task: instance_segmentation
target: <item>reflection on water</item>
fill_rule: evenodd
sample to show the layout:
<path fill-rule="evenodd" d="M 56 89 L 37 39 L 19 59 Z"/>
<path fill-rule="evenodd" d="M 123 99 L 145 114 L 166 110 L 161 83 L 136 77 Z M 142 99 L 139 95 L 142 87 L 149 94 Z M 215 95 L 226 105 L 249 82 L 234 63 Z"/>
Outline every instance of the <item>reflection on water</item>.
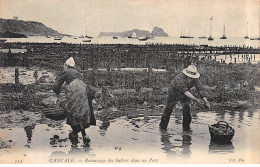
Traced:
<path fill-rule="evenodd" d="M 235 151 L 234 152 L 234 147 L 232 143 L 233 142 L 223 144 L 223 143 L 210 142 L 209 149 L 209 153 L 212 154 L 221 154 L 234 153 Z"/>
<path fill-rule="evenodd" d="M 170 142 L 170 138 L 173 137 L 166 131 L 161 130 L 161 141 L 163 146 L 162 148 L 165 152 L 167 154 L 167 158 L 171 158 L 176 156 L 177 153 L 176 152 L 174 149 L 176 147 Z"/>
<path fill-rule="evenodd" d="M 189 157 L 191 153 L 190 145 L 192 144 L 191 141 L 191 136 L 193 135 L 183 134 L 182 137 L 182 146 L 183 150 L 182 151 L 182 155 L 187 156 L 185 157 Z"/>
<path fill-rule="evenodd" d="M 174 135 L 169 134 L 168 132 L 164 130 L 160 130 L 161 134 L 162 150 L 164 150 L 168 159 L 176 158 L 179 157 L 183 157 L 187 158 L 191 155 L 191 151 L 190 146 L 192 144 L 191 141 L 192 132 L 184 131 L 183 130 L 182 139 L 174 139 Z"/>
<path fill-rule="evenodd" d="M 32 138 L 32 132 L 35 127 L 35 124 L 27 126 L 24 128 L 24 129 L 26 133 L 28 143 L 30 143 Z"/>
<path fill-rule="evenodd" d="M 105 118 L 105 120 L 104 118 L 100 126 L 99 127 L 100 130 L 99 131 L 101 136 L 105 136 L 106 134 L 106 132 L 109 126 L 110 126 L 110 122 L 109 119 Z"/>
<path fill-rule="evenodd" d="M 137 157 L 144 156 L 151 152 L 153 156 L 162 157 L 161 162 L 165 161 L 173 163 L 177 161 L 186 162 L 186 160 L 191 162 L 195 160 L 203 163 L 207 160 L 211 164 L 212 154 L 217 160 L 222 155 L 230 154 L 235 157 L 241 156 L 247 152 L 255 152 L 260 150 L 258 142 L 260 131 L 260 118 L 259 109 L 232 111 L 227 110 L 215 111 L 197 111 L 192 113 L 193 118 L 191 126 L 192 131 L 182 131 L 182 111 L 173 111 L 167 131 L 161 131 L 158 126 L 160 121 L 160 116 L 155 116 L 143 115 L 140 117 L 129 119 L 126 117 L 122 117 L 112 120 L 105 119 L 97 121 L 97 126 L 92 126 L 86 130 L 92 141 L 88 147 L 84 147 L 81 139 L 78 147 L 72 148 L 69 140 L 68 135 L 71 130 L 69 126 L 65 124 L 65 120 L 61 125 L 49 125 L 39 124 L 27 126 L 23 128 L 4 129 L 0 129 L 0 134 L 4 134 L 3 141 L 13 140 L 11 148 L 6 148 L 0 149 L 0 155 L 3 150 L 10 152 L 7 154 L 11 157 L 17 148 L 41 152 L 43 148 L 48 157 L 67 156 L 97 157 L 102 154 L 113 156 L 121 156 L 126 157 L 130 154 Z M 231 143 L 225 144 L 211 143 L 208 125 L 214 124 L 219 120 L 224 120 L 235 129 L 235 134 Z M 205 161 L 199 161 L 198 156 Z M 229 156 L 223 156 L 224 159 Z"/>
<path fill-rule="evenodd" d="M 76 147 L 72 147 L 67 153 L 63 151 L 53 151 L 49 157 L 49 159 L 48 157 L 49 162 L 54 163 L 73 163 L 82 163 L 86 157 L 91 158 L 95 157 L 95 153 L 94 155 L 91 151 L 93 150 L 89 147 L 85 147 L 81 148 Z"/>
<path fill-rule="evenodd" d="M 239 122 L 242 123 L 243 123 L 244 116 L 244 112 L 239 112 L 238 116 L 239 114 Z"/>
<path fill-rule="evenodd" d="M 30 149 L 30 144 L 32 139 L 33 129 L 35 128 L 35 124 L 31 125 L 29 125 L 25 127 L 24 128 L 25 134 L 26 132 L 27 140 L 27 145 L 26 143 L 25 147 L 29 147 Z"/>
<path fill-rule="evenodd" d="M 258 40 L 245 40 L 244 38 L 238 37 L 230 37 L 226 40 L 218 39 L 217 38 L 213 41 L 208 41 L 207 39 L 203 39 L 195 38 L 190 39 L 175 37 L 157 37 L 152 40 L 142 41 L 140 41 L 136 39 L 123 38 L 119 38 L 115 40 L 111 37 L 95 37 L 91 40 L 91 44 L 140 44 L 153 43 L 174 44 L 191 44 L 204 45 L 206 44 L 210 46 L 217 46 L 232 45 L 236 45 L 240 46 L 244 45 L 248 46 L 257 47 L 260 45 Z M 24 38 L 8 38 L 6 43 L 11 42 L 29 42 L 36 43 L 34 42 L 41 43 L 70 43 L 83 44 L 82 40 L 81 38 L 75 39 L 71 37 L 63 37 L 62 40 L 57 41 L 52 38 L 38 37 L 34 36 L 36 37 Z"/>

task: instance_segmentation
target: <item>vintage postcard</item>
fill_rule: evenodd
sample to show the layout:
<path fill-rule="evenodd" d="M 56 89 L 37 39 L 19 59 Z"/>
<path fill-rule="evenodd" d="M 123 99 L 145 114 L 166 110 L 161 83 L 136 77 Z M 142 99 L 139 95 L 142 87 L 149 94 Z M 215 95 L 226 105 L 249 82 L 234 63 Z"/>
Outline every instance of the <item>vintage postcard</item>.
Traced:
<path fill-rule="evenodd" d="M 211 164 L 260 164 L 260 159 L 260 6 L 260 0 L 43 0 L 0 0 L 0 164 L 7 164 Z"/>

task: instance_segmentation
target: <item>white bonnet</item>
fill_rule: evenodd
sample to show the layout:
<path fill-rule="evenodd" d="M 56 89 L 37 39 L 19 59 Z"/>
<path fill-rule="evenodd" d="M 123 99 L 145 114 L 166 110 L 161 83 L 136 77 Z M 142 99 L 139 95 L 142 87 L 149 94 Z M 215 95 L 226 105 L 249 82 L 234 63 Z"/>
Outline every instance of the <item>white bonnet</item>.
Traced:
<path fill-rule="evenodd" d="M 65 64 L 71 67 L 75 67 L 75 62 L 73 58 L 74 57 L 71 57 L 67 60 L 66 60 Z"/>

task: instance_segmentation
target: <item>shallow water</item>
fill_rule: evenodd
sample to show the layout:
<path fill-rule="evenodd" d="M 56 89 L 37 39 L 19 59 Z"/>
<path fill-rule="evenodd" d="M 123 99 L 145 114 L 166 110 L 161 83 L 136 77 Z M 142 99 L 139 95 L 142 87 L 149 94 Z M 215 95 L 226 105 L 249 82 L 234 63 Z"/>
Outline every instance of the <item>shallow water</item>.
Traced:
<path fill-rule="evenodd" d="M 108 37 L 110 36 L 104 37 L 95 37 L 91 39 L 91 43 L 85 43 L 82 41 L 86 39 L 79 38 L 75 39 L 72 37 L 65 37 L 61 39 L 63 40 L 54 40 L 54 38 L 49 38 L 37 36 L 32 36 L 34 37 L 26 38 L 8 38 L 6 42 L 6 43 L 11 42 L 9 43 L 16 42 L 23 42 L 44 43 L 71 43 L 80 44 L 78 43 L 85 44 L 134 44 L 141 45 L 149 43 L 153 43 L 158 44 L 156 43 L 169 44 L 190 44 L 203 45 L 218 46 L 231 45 L 235 45 L 242 46 L 242 45 L 255 47 L 259 47 L 260 45 L 260 44 L 259 40 L 253 40 L 245 39 L 242 37 L 228 37 L 228 39 L 224 40 L 216 38 L 212 41 L 208 41 L 207 39 L 200 39 L 196 37 L 190 39 L 186 38 L 172 37 L 158 37 L 150 39 L 146 41 L 140 41 L 137 39 L 122 38 L 120 37 L 117 39 L 113 39 L 113 37 Z"/>
<path fill-rule="evenodd" d="M 43 76 L 46 76 L 46 82 L 54 82 L 55 80 L 55 78 L 54 73 L 46 70 L 44 70 L 38 67 L 34 67 L 27 69 L 25 67 L 17 67 L 18 68 L 19 68 L 19 82 L 23 84 L 31 84 L 35 82 L 34 73 L 37 69 L 38 75 L 38 79 Z M 15 83 L 15 67 L 0 67 L 0 83 Z"/>
<path fill-rule="evenodd" d="M 59 163 L 63 160 L 63 163 L 157 163 L 251 163 L 259 163 L 260 143 L 259 144 L 260 126 L 260 109 L 254 110 L 232 111 L 224 111 L 193 112 L 192 128 L 192 132 L 183 131 L 181 126 L 182 120 L 181 112 L 173 113 L 168 127 L 168 131 L 160 131 L 158 127 L 160 116 L 143 116 L 131 119 L 125 117 L 121 117 L 113 120 L 97 121 L 97 126 L 91 126 L 86 132 L 90 136 L 91 140 L 89 147 L 83 147 L 81 138 L 77 148 L 72 148 L 68 136 L 71 128 L 63 122 L 60 126 L 41 124 L 37 124 L 34 126 L 28 126 L 24 128 L 0 129 L 2 141 L 6 141 L 10 148 L 4 148 L 0 150 L 0 162 L 4 162 L 15 163 L 14 158 L 10 159 L 10 157 L 16 157 L 15 159 L 21 160 L 25 163 Z M 210 143 L 210 137 L 208 127 L 209 124 L 213 124 L 220 120 L 224 120 L 230 124 L 235 130 L 235 134 L 231 144 L 223 144 Z M 59 139 L 53 139 L 54 137 Z"/>
<path fill-rule="evenodd" d="M 218 55 L 216 56 L 216 60 L 218 62 L 225 61 L 226 64 L 233 63 L 238 63 L 236 64 L 244 63 L 248 63 L 249 61 L 249 60 L 242 59 L 242 55 L 245 55 L 243 54 L 233 54 L 232 56 L 228 55 Z M 256 64 L 260 63 L 260 55 L 258 54 L 250 54 L 249 53 L 248 58 L 250 58 L 250 61 L 252 64 Z M 212 60 L 214 60 L 215 58 L 214 56 L 212 56 Z M 204 56 L 200 56 L 200 58 L 206 57 Z"/>

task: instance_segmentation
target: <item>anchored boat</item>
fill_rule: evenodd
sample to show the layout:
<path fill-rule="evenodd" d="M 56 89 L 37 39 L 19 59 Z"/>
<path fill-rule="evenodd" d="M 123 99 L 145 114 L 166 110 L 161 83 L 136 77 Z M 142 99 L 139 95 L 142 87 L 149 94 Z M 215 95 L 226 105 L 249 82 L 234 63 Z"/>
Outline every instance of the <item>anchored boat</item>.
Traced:
<path fill-rule="evenodd" d="M 144 41 L 148 40 L 148 37 L 142 37 L 137 39 L 140 41 Z"/>
<path fill-rule="evenodd" d="M 248 39 L 249 39 L 248 34 L 248 21 L 247 23 L 247 33 L 245 37 L 243 38 Z"/>
<path fill-rule="evenodd" d="M 210 20 L 210 35 L 208 39 L 210 41 L 214 40 L 214 38 L 212 36 L 212 27 L 213 21 L 213 17 L 211 17 Z"/>
<path fill-rule="evenodd" d="M 224 24 L 223 35 L 220 39 L 227 39 L 227 37 L 225 35 L 225 26 Z"/>
<path fill-rule="evenodd" d="M 91 39 L 93 39 L 93 37 L 87 35 L 87 26 L 86 28 L 86 36 L 84 37 Z"/>
<path fill-rule="evenodd" d="M 60 40 L 64 37 L 55 37 L 54 40 Z"/>
<path fill-rule="evenodd" d="M 81 40 L 84 42 L 91 42 L 91 40 Z"/>
<path fill-rule="evenodd" d="M 205 27 L 203 33 L 204 31 L 203 35 L 204 33 L 204 35 L 200 37 L 197 38 L 202 39 L 207 39 L 207 36 L 206 38 L 205 34 Z"/>
<path fill-rule="evenodd" d="M 188 35 L 188 36 L 181 34 L 180 38 L 195 38 L 193 37 Z"/>
<path fill-rule="evenodd" d="M 191 36 L 187 36 L 181 35 L 180 38 L 195 38 Z"/>

